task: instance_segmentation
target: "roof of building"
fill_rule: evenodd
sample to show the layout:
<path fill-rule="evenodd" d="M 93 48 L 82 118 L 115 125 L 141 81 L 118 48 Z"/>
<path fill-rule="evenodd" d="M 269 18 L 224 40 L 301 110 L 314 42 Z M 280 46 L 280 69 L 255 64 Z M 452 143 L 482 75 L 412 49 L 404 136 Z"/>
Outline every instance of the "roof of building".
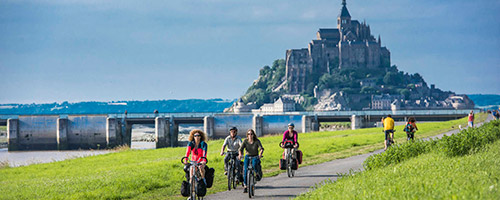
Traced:
<path fill-rule="evenodd" d="M 342 5 L 343 5 L 341 9 L 341 14 L 340 12 L 339 17 L 349 17 L 349 18 L 351 17 L 347 9 L 346 5 L 346 1 L 344 0 L 343 0 Z"/>

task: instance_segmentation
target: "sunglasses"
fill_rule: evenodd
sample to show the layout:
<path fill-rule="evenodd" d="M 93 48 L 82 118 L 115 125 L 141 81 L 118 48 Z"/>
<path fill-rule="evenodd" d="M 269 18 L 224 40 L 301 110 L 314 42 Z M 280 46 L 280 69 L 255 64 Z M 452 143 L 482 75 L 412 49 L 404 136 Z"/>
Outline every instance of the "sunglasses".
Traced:
<path fill-rule="evenodd" d="M 194 135 L 194 137 L 201 137 L 201 135 Z"/>

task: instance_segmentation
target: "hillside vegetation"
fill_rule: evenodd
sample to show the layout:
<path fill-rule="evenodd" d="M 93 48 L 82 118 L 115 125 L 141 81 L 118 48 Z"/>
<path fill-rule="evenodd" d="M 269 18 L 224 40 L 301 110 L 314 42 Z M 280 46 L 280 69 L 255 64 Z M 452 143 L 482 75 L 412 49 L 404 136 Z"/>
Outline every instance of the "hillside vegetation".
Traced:
<path fill-rule="evenodd" d="M 185 147 L 148 150 L 127 150 L 119 152 L 83 158 L 72 159 L 59 162 L 32 165 L 21 167 L 0 169 L 0 190 L 1 198 L 10 199 L 33 199 L 37 198 L 50 199 L 118 199 L 128 198 L 139 199 L 186 199 L 180 196 L 180 185 L 184 175 L 180 161 L 185 152 Z M 319 163 L 369 152 L 383 147 L 383 140 L 384 136 L 380 128 L 370 128 L 366 129 L 325 132 L 304 133 L 299 135 L 301 145 L 300 149 L 304 152 L 304 165 Z M 283 151 L 278 145 L 281 139 L 281 135 L 260 137 L 265 150 L 262 164 L 265 176 L 272 176 L 282 172 L 278 168 L 278 161 Z M 219 155 L 223 140 L 208 141 L 208 165 L 216 169 L 216 176 L 214 187 L 208 190 L 208 194 L 226 190 L 226 178 L 223 174 L 223 157 Z M 459 124 L 465 125 L 466 118 L 451 121 L 419 124 L 418 138 L 434 135 L 451 130 Z M 404 142 L 405 135 L 400 132 L 396 132 L 397 142 Z M 396 129 L 403 129 L 399 125 Z"/>

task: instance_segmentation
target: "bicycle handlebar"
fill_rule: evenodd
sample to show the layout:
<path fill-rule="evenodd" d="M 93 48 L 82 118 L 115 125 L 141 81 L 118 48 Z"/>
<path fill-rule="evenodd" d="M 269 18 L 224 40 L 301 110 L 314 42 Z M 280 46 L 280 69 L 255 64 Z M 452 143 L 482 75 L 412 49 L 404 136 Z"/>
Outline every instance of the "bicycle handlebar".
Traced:
<path fill-rule="evenodd" d="M 284 148 L 284 143 L 282 140 L 279 144 L 280 147 L 283 148 Z M 297 143 L 296 141 L 297 147 L 298 148 L 300 146 L 298 141 Z"/>
<path fill-rule="evenodd" d="M 181 163 L 185 164 L 184 163 L 184 160 L 187 159 L 187 161 L 191 163 L 195 162 L 197 161 L 193 161 L 189 159 L 189 158 L 184 156 L 184 157 L 181 158 Z M 202 157 L 199 159 L 205 159 L 206 163 L 208 163 L 208 159 L 206 157 Z"/>

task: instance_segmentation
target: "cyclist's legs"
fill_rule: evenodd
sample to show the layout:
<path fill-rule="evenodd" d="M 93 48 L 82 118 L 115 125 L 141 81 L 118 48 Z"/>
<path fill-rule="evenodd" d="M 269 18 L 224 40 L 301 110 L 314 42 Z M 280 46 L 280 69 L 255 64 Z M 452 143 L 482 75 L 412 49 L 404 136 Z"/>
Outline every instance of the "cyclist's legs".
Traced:
<path fill-rule="evenodd" d="M 254 157 L 253 160 L 252 165 L 255 170 L 260 177 L 262 178 L 262 172 L 260 163 L 260 159 L 258 157 Z"/>
<path fill-rule="evenodd" d="M 285 148 L 284 150 L 285 160 L 286 158 L 286 154 L 287 156 L 289 152 L 289 148 Z"/>
<path fill-rule="evenodd" d="M 291 154 L 292 152 L 292 158 L 296 158 L 296 150 L 298 149 L 294 148 L 290 149 L 292 150 Z"/>
<path fill-rule="evenodd" d="M 199 170 L 202 178 L 205 178 L 205 167 L 206 163 L 204 162 L 200 162 L 200 165 L 198 167 Z"/>
<path fill-rule="evenodd" d="M 246 185 L 247 178 L 247 174 L 249 161 L 248 155 L 245 155 L 244 163 L 244 167 L 243 167 L 244 169 L 243 180 L 244 178 L 243 185 Z"/>
<path fill-rule="evenodd" d="M 227 171 L 227 165 L 230 159 L 230 155 L 228 154 L 226 154 L 224 160 L 224 171 Z"/>

